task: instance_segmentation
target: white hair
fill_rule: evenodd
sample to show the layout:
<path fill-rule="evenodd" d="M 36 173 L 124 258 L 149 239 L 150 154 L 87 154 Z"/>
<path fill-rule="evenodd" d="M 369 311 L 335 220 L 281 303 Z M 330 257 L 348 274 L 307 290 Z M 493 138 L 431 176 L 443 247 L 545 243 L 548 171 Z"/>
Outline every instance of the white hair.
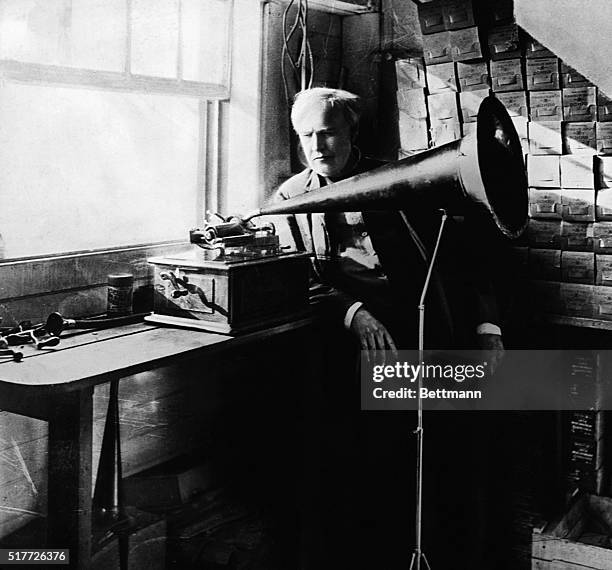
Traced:
<path fill-rule="evenodd" d="M 291 113 L 291 119 L 294 129 L 298 116 L 308 109 L 313 107 L 322 105 L 342 111 L 353 135 L 357 133 L 359 122 L 362 112 L 362 103 L 360 97 L 352 93 L 345 90 L 320 87 L 316 87 L 299 92 L 295 98 Z"/>

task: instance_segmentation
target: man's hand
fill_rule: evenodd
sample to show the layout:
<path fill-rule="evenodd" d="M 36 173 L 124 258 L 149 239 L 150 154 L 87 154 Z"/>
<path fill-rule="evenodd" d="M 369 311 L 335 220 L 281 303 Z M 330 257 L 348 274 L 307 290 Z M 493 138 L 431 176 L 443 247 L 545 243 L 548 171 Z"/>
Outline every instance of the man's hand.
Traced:
<path fill-rule="evenodd" d="M 484 356 L 489 366 L 490 373 L 493 374 L 503 359 L 504 353 L 504 347 L 501 335 L 491 334 L 478 334 L 478 344 L 480 349 L 485 353 Z"/>
<path fill-rule="evenodd" d="M 350 325 L 350 329 L 357 337 L 363 350 L 371 351 L 379 351 L 390 350 L 396 353 L 397 351 L 394 341 L 384 325 L 368 312 L 364 307 L 360 307 L 354 315 Z"/>

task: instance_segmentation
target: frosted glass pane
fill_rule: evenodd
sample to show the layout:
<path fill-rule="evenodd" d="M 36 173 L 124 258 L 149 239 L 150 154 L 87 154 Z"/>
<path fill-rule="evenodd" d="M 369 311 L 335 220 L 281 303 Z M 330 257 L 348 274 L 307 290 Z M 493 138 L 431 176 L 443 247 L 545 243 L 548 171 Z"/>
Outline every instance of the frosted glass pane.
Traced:
<path fill-rule="evenodd" d="M 77 67 L 99 70 L 123 72 L 125 68 L 127 33 L 127 9 L 126 0 L 72 0 L 71 53 L 70 65 Z"/>
<path fill-rule="evenodd" d="M 196 224 L 198 144 L 198 101 L 193 99 L 142 94 L 128 94 L 53 87 L 6 84 L 0 90 L 0 232 L 4 239 L 7 257 L 18 257 L 174 239 L 185 239 L 189 228 Z"/>
<path fill-rule="evenodd" d="M 69 30 L 70 24 L 70 0 L 0 0 L 0 58 L 28 62 L 59 65 L 64 65 L 70 60 Z"/>
<path fill-rule="evenodd" d="M 182 13 L 182 26 L 183 40 L 182 44 L 183 74 L 184 79 L 225 85 L 227 83 L 229 18 L 231 4 L 229 0 L 183 0 Z"/>
<path fill-rule="evenodd" d="M 131 69 L 132 73 L 137 74 L 163 77 L 176 78 L 177 74 L 178 48 L 178 0 L 132 0 L 132 22 Z"/>

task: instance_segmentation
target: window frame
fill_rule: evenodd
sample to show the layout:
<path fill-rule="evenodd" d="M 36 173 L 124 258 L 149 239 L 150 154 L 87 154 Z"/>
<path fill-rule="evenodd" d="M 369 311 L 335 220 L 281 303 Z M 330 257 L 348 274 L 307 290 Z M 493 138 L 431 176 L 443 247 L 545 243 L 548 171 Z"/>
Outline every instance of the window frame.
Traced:
<path fill-rule="evenodd" d="M 126 52 L 125 70 L 121 72 L 105 71 L 0 59 L 0 82 L 14 82 L 22 84 L 58 86 L 77 89 L 84 88 L 131 93 L 163 94 L 194 98 L 199 102 L 199 128 L 197 186 L 197 217 L 202 220 L 206 211 L 222 211 L 228 201 L 227 161 L 232 144 L 245 144 L 244 133 L 234 132 L 230 132 L 229 123 L 240 115 L 230 96 L 235 79 L 232 65 L 235 55 L 233 37 L 253 25 L 249 18 L 261 10 L 262 3 L 256 2 L 256 11 L 252 12 L 252 0 L 226 0 L 229 4 L 226 83 L 221 85 L 182 79 L 182 38 L 180 20 L 181 0 L 179 0 L 179 36 L 176 79 L 132 74 L 129 63 L 129 46 Z M 35 321 L 65 305 L 75 314 L 69 316 L 99 314 L 105 311 L 106 274 L 123 270 L 134 273 L 136 287 L 151 284 L 151 273 L 145 261 L 148 256 L 168 254 L 185 249 L 189 227 L 185 229 L 185 240 L 175 240 L 62 252 L 46 255 L 0 259 L 0 282 L 5 284 L 0 290 L 0 319 L 5 326 L 27 319 Z M 238 55 L 241 59 L 246 55 L 258 63 L 260 50 L 253 50 L 252 42 L 248 47 L 241 45 Z M 130 0 L 125 0 L 127 4 L 127 42 L 130 42 Z M 83 277 L 82 267 L 96 268 Z M 235 13 L 239 15 L 237 25 Z"/>

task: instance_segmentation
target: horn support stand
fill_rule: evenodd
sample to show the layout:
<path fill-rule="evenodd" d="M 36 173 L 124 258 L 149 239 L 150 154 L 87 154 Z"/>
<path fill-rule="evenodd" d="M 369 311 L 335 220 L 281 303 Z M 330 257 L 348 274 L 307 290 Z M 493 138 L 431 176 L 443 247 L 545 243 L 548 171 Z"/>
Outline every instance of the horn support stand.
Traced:
<path fill-rule="evenodd" d="M 410 564 L 409 570 L 421 570 L 421 559 L 426 568 L 430 570 L 430 566 L 422 549 L 422 507 L 423 473 L 424 430 L 423 421 L 423 403 L 420 395 L 423 384 L 423 379 L 420 367 L 417 382 L 417 426 L 413 433 L 416 435 L 417 441 L 416 470 L 415 495 L 415 545 Z M 439 247 L 448 215 L 446 211 L 442 209 L 442 215 L 435 247 L 429 265 L 418 306 L 419 316 L 418 353 L 420 364 L 424 359 L 424 335 L 425 313 L 425 302 Z"/>

